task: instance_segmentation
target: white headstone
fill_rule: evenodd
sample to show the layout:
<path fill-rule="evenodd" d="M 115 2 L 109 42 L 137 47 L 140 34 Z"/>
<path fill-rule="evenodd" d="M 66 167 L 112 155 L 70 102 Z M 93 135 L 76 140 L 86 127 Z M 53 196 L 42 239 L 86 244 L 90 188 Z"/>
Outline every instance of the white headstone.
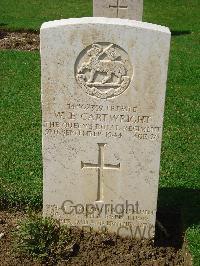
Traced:
<path fill-rule="evenodd" d="M 96 17 L 102 17 L 119 18 L 135 20 L 142 21 L 143 11 L 143 0 L 93 0 L 93 16 Z"/>
<path fill-rule="evenodd" d="M 170 33 L 168 28 L 146 23 L 127 20 L 104 18 L 80 18 L 43 23 L 41 30 L 42 97 L 43 137 L 44 198 L 44 215 L 53 217 L 68 225 L 89 227 L 99 230 L 107 228 L 108 231 L 139 238 L 143 236 L 147 238 L 153 238 L 156 212 L 163 119 L 170 39 Z"/>

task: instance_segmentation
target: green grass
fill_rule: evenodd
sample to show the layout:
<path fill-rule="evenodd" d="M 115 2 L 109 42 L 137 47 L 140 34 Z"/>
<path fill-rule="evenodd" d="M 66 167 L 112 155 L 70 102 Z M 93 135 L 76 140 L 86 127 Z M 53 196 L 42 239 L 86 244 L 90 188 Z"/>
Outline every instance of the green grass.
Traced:
<path fill-rule="evenodd" d="M 169 26 L 172 32 L 172 37 L 169 70 L 166 103 L 160 178 L 159 201 L 159 207 L 181 210 L 185 229 L 187 229 L 186 235 L 197 266 L 200 259 L 199 249 L 200 243 L 200 214 L 199 210 L 200 202 L 199 159 L 200 141 L 199 132 L 200 96 L 199 91 L 200 75 L 199 60 L 200 54 L 199 50 L 200 36 L 198 29 L 199 25 L 198 21 L 200 10 L 199 0 L 172 0 L 168 1 L 152 0 L 145 0 L 144 5 L 144 20 L 153 23 Z M 1 116 L 1 165 L 0 188 L 0 200 L 1 206 L 30 206 L 34 208 L 42 208 L 42 172 L 41 149 L 41 124 L 40 101 L 40 76 L 39 53 L 4 51 L 0 51 L 0 90 L 2 95 Z M 1 0 L 0 11 L 0 24 L 2 28 L 13 29 L 25 29 L 38 30 L 42 22 L 62 18 L 88 16 L 92 15 L 91 6 L 91 1 L 82 0 L 70 1 L 50 1 L 45 0 L 31 1 L 26 0 L 14 1 Z"/>
<path fill-rule="evenodd" d="M 34 207 L 41 207 L 42 189 L 42 172 L 41 149 L 41 125 L 40 102 L 40 74 L 39 54 L 37 53 L 8 51 L 4 52 L 0 51 L 0 87 L 2 104 L 1 105 L 1 161 L 0 190 L 0 206 L 7 205 L 13 206 L 16 205 L 30 205 Z"/>
<path fill-rule="evenodd" d="M 0 27 L 12 30 L 38 30 L 43 22 L 63 18 L 75 17 L 92 16 L 92 0 L 17 0 L 1 0 L 0 9 Z M 163 1 L 157 0 L 144 0 L 144 21 L 166 25 L 172 29 L 177 31 L 182 30 L 190 30 L 197 31 L 199 27 L 199 21 L 198 21 L 200 10 L 199 0 L 167 0 Z"/>
<path fill-rule="evenodd" d="M 193 261 L 195 266 L 199 266 L 200 264 L 200 225 L 195 227 L 195 226 L 188 228 L 187 233 L 186 231 L 186 236 L 188 241 L 190 245 L 190 250 L 193 255 Z"/>
<path fill-rule="evenodd" d="M 12 30 L 38 30 L 43 22 L 53 20 L 72 17 L 77 17 L 92 16 L 92 0 L 74 0 L 76 1 L 70 0 L 1 0 L 0 9 L 0 27 Z"/>

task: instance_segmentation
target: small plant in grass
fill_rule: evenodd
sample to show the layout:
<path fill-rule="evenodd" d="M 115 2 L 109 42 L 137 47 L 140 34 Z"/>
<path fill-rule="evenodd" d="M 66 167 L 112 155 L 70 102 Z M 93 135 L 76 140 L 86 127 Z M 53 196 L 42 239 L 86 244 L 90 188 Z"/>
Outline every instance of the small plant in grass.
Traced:
<path fill-rule="evenodd" d="M 36 259 L 42 262 L 50 262 L 54 263 L 61 260 L 68 260 L 73 253 L 76 240 L 71 231 L 68 227 L 61 225 L 56 221 L 50 218 L 43 218 L 39 216 L 34 215 L 21 222 L 16 233 L 14 234 L 15 242 L 15 247 L 17 251 L 25 255 L 29 255 L 34 259 Z"/>

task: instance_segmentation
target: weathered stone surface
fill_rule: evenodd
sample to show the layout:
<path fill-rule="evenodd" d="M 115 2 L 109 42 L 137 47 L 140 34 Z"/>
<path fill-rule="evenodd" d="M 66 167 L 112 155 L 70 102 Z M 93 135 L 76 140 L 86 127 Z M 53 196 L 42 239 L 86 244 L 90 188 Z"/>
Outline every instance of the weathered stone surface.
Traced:
<path fill-rule="evenodd" d="M 71 226 L 86 226 L 99 230 L 107 228 L 111 232 L 116 232 L 121 235 L 128 235 L 139 238 L 143 235 L 147 238 L 153 237 L 155 221 L 157 198 L 163 118 L 170 40 L 170 33 L 167 28 L 156 25 L 135 21 L 106 18 L 80 18 L 43 23 L 41 30 L 42 97 L 43 138 L 44 196 L 44 215 L 52 216 Z"/>
<path fill-rule="evenodd" d="M 93 0 L 93 16 L 96 17 L 102 17 L 119 18 L 135 20 L 142 21 L 143 11 L 143 0 Z"/>

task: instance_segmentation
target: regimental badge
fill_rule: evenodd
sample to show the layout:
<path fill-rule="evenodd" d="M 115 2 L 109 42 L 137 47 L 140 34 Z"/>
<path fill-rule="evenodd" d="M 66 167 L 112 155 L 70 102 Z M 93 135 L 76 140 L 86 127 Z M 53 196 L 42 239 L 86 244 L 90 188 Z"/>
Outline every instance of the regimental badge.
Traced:
<path fill-rule="evenodd" d="M 76 62 L 75 67 L 75 76 L 78 83 L 85 92 L 90 95 L 98 98 L 103 99 L 112 98 L 118 96 L 128 89 L 130 83 L 133 75 L 133 69 L 131 64 L 127 53 L 120 47 L 114 44 L 110 43 L 94 43 L 82 51 L 79 55 Z"/>

